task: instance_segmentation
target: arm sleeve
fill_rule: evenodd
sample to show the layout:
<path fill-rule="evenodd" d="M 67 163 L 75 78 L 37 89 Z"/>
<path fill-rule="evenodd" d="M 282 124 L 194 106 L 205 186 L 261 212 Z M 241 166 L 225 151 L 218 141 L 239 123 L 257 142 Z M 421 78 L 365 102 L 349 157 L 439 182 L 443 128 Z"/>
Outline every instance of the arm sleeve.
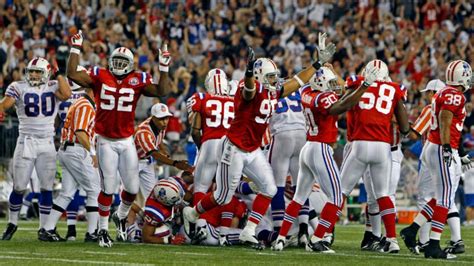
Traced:
<path fill-rule="evenodd" d="M 84 106 L 81 106 L 75 110 L 74 119 L 74 127 L 75 131 L 86 131 L 87 133 L 87 128 L 92 118 L 92 115 L 93 111 L 91 107 L 86 105 L 82 105 Z"/>
<path fill-rule="evenodd" d="M 14 98 L 15 100 L 19 100 L 20 98 L 20 93 L 16 86 L 15 85 L 17 84 L 13 83 L 8 86 L 5 93 L 5 96 L 8 96 Z"/>
<path fill-rule="evenodd" d="M 418 133 L 419 135 L 423 135 L 429 128 L 430 126 L 431 114 L 431 110 L 430 106 L 426 106 L 422 111 L 418 118 L 416 120 L 412 127 L 412 129 Z"/>
<path fill-rule="evenodd" d="M 150 132 L 145 130 L 139 130 L 135 136 L 136 139 L 138 143 L 143 150 L 147 155 L 153 151 L 158 150 L 158 148 L 155 144 L 155 142 L 154 138 Z"/>

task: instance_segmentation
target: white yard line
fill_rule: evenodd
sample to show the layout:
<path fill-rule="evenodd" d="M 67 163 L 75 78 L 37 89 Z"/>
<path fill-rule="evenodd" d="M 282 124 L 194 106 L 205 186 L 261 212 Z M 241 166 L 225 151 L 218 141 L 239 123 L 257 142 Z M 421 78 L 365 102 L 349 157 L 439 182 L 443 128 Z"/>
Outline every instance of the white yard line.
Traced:
<path fill-rule="evenodd" d="M 36 257 L 16 256 L 8 256 L 0 255 L 0 258 L 5 259 L 26 260 L 46 261 L 61 262 L 85 264 L 96 264 L 117 265 L 148 265 L 153 266 L 153 264 L 137 264 L 118 262 L 106 261 L 86 260 L 74 260 L 70 259 L 52 258 L 44 258 L 46 257 L 40 258 Z"/>
<path fill-rule="evenodd" d="M 105 252 L 89 251 L 84 251 L 83 253 L 91 254 L 95 254 L 110 255 L 115 255 L 124 256 L 128 255 L 127 253 L 111 252 Z"/>

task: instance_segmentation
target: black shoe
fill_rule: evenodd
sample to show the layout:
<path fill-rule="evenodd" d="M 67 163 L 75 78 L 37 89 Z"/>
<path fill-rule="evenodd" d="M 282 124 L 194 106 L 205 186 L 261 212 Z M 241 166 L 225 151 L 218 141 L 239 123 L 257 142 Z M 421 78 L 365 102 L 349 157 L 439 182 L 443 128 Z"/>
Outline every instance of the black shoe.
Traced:
<path fill-rule="evenodd" d="M 444 249 L 444 252 L 454 254 L 461 254 L 465 252 L 465 246 L 463 240 L 459 240 L 455 242 L 453 241 L 449 241 L 449 245 Z"/>
<path fill-rule="evenodd" d="M 377 237 L 371 232 L 366 231 L 364 234 L 364 237 L 361 243 L 361 250 L 366 251 L 368 251 L 373 250 L 374 243 L 376 243 L 375 245 L 379 243 L 380 239 Z"/>
<path fill-rule="evenodd" d="M 44 231 L 41 232 L 41 235 L 39 232 L 38 238 L 40 241 L 49 242 L 61 242 L 66 241 L 64 238 L 60 237 L 60 236 L 56 231 L 56 229 L 51 230 L 47 231 L 43 229 Z"/>
<path fill-rule="evenodd" d="M 77 236 L 76 230 L 76 226 L 74 225 L 68 225 L 68 230 L 66 236 L 66 240 L 69 241 L 75 241 Z"/>
<path fill-rule="evenodd" d="M 415 254 L 419 254 L 419 252 L 417 248 L 417 244 L 416 239 L 417 232 L 410 227 L 406 227 L 400 231 L 400 235 L 402 239 L 403 239 L 405 244 L 410 251 Z"/>
<path fill-rule="evenodd" d="M 46 237 L 47 232 L 44 228 L 40 228 L 37 233 L 38 239 L 38 240 L 43 241 L 48 241 L 43 239 L 47 239 L 47 235 Z"/>
<path fill-rule="evenodd" d="M 84 242 L 89 243 L 97 243 L 98 241 L 98 237 L 97 232 L 95 232 L 91 234 L 87 232 L 86 232 L 84 240 Z"/>
<path fill-rule="evenodd" d="M 436 244 L 432 243 L 432 241 L 431 239 L 429 244 L 425 249 L 425 253 L 424 251 L 425 258 L 442 259 L 455 259 L 456 257 L 455 255 L 448 253 L 442 250 L 439 245 L 439 241 L 435 241 L 437 242 Z"/>
<path fill-rule="evenodd" d="M 420 253 L 424 253 L 427 246 L 428 246 L 429 242 L 429 241 L 425 243 L 421 243 L 419 240 L 417 243 L 418 250 Z"/>
<path fill-rule="evenodd" d="M 306 247 L 306 251 L 310 251 L 324 253 L 335 253 L 334 250 L 330 249 L 330 247 L 328 247 L 324 241 L 319 241 L 314 243 L 311 241 L 309 241 Z"/>
<path fill-rule="evenodd" d="M 121 242 L 125 242 L 127 239 L 126 226 L 127 220 L 126 218 L 122 219 L 121 220 L 118 216 L 118 214 L 117 212 L 112 215 L 112 219 L 116 227 L 116 231 L 117 233 L 116 237 L 117 241 Z"/>
<path fill-rule="evenodd" d="M 104 230 L 100 230 L 98 233 L 98 242 L 100 247 L 112 247 L 113 243 L 113 241 L 110 236 L 108 232 L 109 231 Z"/>
<path fill-rule="evenodd" d="M 10 240 L 16 231 L 17 229 L 17 225 L 10 223 L 8 223 L 7 227 L 3 233 L 2 238 L 2 240 Z"/>

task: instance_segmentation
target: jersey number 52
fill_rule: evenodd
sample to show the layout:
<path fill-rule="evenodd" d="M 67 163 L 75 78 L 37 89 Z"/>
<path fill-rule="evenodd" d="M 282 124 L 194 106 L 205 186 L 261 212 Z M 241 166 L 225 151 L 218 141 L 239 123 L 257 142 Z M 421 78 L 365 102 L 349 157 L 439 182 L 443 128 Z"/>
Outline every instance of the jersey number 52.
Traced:
<path fill-rule="evenodd" d="M 106 110 L 113 110 L 116 108 L 117 111 L 128 112 L 132 112 L 132 103 L 134 99 L 134 90 L 130 88 L 122 88 L 118 90 L 119 97 L 117 102 L 115 96 L 109 93 L 115 93 L 117 90 L 117 88 L 109 86 L 103 83 L 100 96 L 101 101 L 100 104 L 101 109 Z"/>

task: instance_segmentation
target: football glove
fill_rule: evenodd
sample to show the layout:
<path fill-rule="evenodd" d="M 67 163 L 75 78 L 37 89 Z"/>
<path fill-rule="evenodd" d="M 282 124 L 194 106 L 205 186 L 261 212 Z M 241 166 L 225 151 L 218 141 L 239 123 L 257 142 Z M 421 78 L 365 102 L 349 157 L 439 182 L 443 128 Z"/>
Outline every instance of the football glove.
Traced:
<path fill-rule="evenodd" d="M 380 71 L 378 68 L 373 68 L 370 72 L 366 73 L 365 74 L 363 85 L 367 87 L 369 86 L 376 81 L 377 78 Z"/>
<path fill-rule="evenodd" d="M 253 75 L 254 64 L 256 60 L 255 57 L 255 53 L 253 49 L 249 46 L 247 49 L 247 63 L 245 75 L 247 77 L 252 77 Z"/>
<path fill-rule="evenodd" d="M 319 32 L 318 35 L 318 46 L 320 50 L 325 50 L 326 46 L 325 41 L 326 43 L 327 35 L 326 33 Z"/>
<path fill-rule="evenodd" d="M 462 171 L 463 173 L 472 168 L 472 166 L 471 159 L 469 155 L 468 155 L 461 157 Z"/>
<path fill-rule="evenodd" d="M 79 30 L 79 32 L 71 37 L 70 41 L 73 48 L 80 49 L 82 49 L 83 40 L 84 40 L 82 33 L 82 30 Z"/>
<path fill-rule="evenodd" d="M 452 162 L 453 158 L 452 148 L 451 148 L 450 144 L 444 144 L 443 146 L 442 144 L 442 148 L 443 154 L 442 152 L 443 160 L 449 168 L 450 167 Z"/>
<path fill-rule="evenodd" d="M 167 44 L 165 43 L 162 48 L 163 49 L 159 49 L 159 54 L 158 58 L 159 64 L 159 71 L 162 72 L 169 72 L 169 67 L 171 59 L 170 53 L 168 50 Z"/>

